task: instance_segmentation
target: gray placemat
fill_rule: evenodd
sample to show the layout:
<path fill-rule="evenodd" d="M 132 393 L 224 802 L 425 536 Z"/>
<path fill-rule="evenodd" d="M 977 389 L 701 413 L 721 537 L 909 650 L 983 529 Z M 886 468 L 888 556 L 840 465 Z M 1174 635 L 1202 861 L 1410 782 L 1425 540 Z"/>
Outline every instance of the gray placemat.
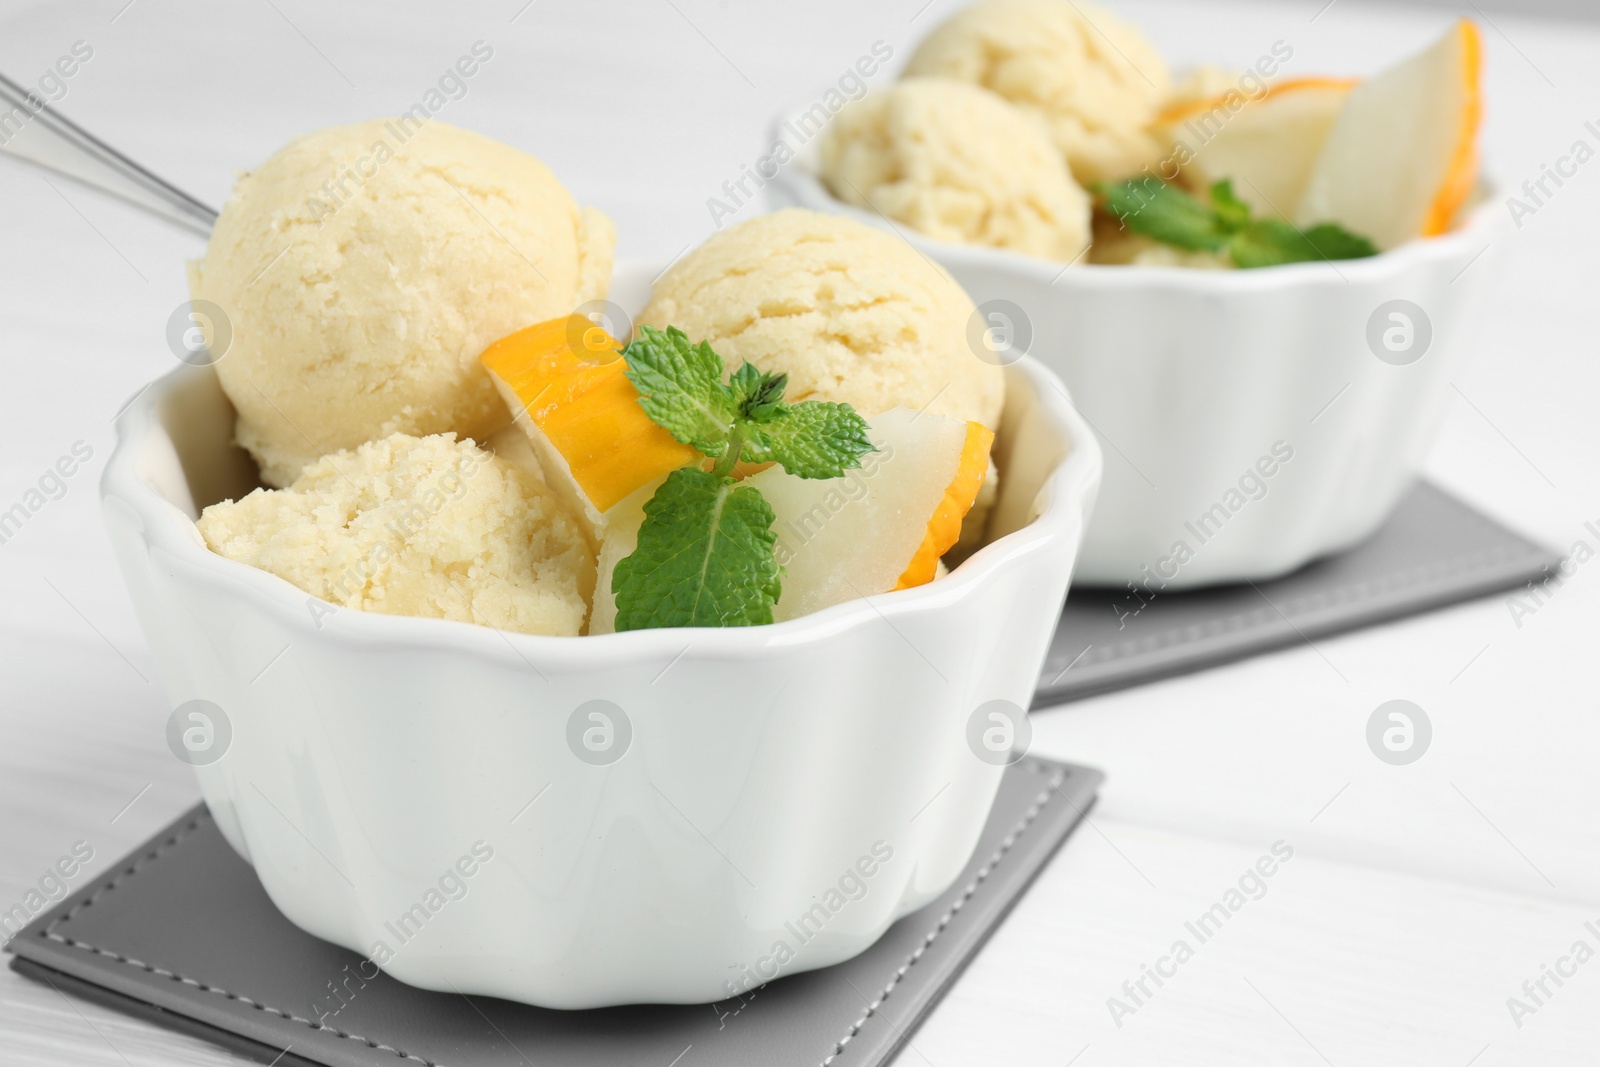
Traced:
<path fill-rule="evenodd" d="M 361 958 L 296 929 L 272 905 L 250 867 L 222 839 L 203 804 L 191 810 L 91 883 L 30 924 L 10 942 L 13 969 L 59 988 L 213 1041 L 262 1062 L 289 1065 L 467 1067 L 658 1064 L 662 1067 L 786 1066 L 870 1067 L 887 1061 L 966 965 L 1093 803 L 1102 775 L 1093 770 L 1027 757 L 1008 769 L 972 860 L 952 888 L 932 904 L 898 922 L 865 954 L 833 967 L 780 979 L 741 998 L 699 1006 L 646 1006 L 569 1012 L 533 1008 L 491 998 L 426 992 L 381 975 L 349 987 L 345 1007 L 320 1022 L 312 1017 L 311 1001 L 332 1002 L 326 983 L 344 983 Z"/>
<path fill-rule="evenodd" d="M 1042 672 L 1033 707 L 1059 703 L 1201 669 L 1463 601 L 1542 579 L 1561 561 L 1559 554 L 1522 537 L 1437 487 L 1423 481 L 1414 488 L 1380 531 L 1356 549 L 1311 564 L 1278 580 L 1171 593 L 1074 587 L 1069 595 Z"/>

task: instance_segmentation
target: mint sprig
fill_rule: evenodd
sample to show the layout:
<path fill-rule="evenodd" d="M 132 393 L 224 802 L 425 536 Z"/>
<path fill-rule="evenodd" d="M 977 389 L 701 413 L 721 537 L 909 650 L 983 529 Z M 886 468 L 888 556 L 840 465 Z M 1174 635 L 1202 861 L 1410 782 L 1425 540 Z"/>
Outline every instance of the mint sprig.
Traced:
<path fill-rule="evenodd" d="M 1323 223 L 1302 229 L 1276 217 L 1255 218 L 1250 206 L 1235 195 L 1230 179 L 1212 184 L 1207 204 L 1170 183 L 1150 176 L 1096 187 L 1109 211 L 1127 228 L 1162 243 L 1192 251 L 1205 251 L 1226 255 L 1236 267 L 1247 269 L 1307 261 L 1363 258 L 1379 252 L 1372 242 L 1333 223 Z"/>
<path fill-rule="evenodd" d="M 859 465 L 862 456 L 873 450 L 865 421 L 850 405 L 818 401 L 784 402 L 787 374 L 768 374 L 746 361 L 724 383 L 722 359 L 704 342 L 694 345 L 680 329 L 646 327 L 622 350 L 626 375 L 639 392 L 639 403 L 648 416 L 676 439 L 715 461 L 710 470 L 694 464 L 671 473 L 646 504 L 635 551 L 617 563 L 612 576 L 618 631 L 652 627 L 753 625 L 771 622 L 781 589 L 782 569 L 775 560 L 774 513 L 757 488 L 739 484 L 731 475 L 739 462 L 774 462 L 800 478 L 834 478 Z"/>

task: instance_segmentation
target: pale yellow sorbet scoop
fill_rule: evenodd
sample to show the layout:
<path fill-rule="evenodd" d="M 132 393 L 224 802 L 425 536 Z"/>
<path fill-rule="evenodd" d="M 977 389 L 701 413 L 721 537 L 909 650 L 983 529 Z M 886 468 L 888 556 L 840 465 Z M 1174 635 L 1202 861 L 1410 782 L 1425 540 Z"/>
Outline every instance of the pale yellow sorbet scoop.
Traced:
<path fill-rule="evenodd" d="M 331 455 L 309 466 L 288 489 L 257 489 L 238 500 L 216 503 L 204 510 L 197 527 L 212 552 L 277 575 L 308 593 L 341 608 L 463 621 L 524 633 L 574 637 L 582 630 L 594 581 L 594 557 L 578 527 L 543 484 L 513 464 L 447 434 L 419 438 L 400 434 Z"/>
<path fill-rule="evenodd" d="M 821 175 L 837 198 L 870 211 L 877 211 L 937 240 L 997 247 L 1061 262 L 1075 261 L 1090 244 L 1090 197 L 1077 183 L 1043 127 L 994 93 L 967 82 L 943 78 L 911 78 L 848 105 L 830 126 L 820 145 Z"/>
<path fill-rule="evenodd" d="M 205 257 L 191 267 L 191 294 L 219 305 L 232 327 L 232 342 L 215 367 L 238 413 L 236 440 L 256 457 L 267 485 L 285 486 L 319 456 L 400 432 L 419 436 L 450 431 L 481 442 L 510 419 L 477 357 L 491 342 L 529 324 L 570 313 L 582 303 L 606 295 L 615 233 L 605 216 L 579 206 L 544 164 L 531 156 L 487 137 L 434 121 L 395 118 L 332 128 L 301 137 L 239 179 L 216 224 Z"/>
<path fill-rule="evenodd" d="M 1087 0 L 977 0 L 928 34 L 908 62 L 905 77 L 953 77 L 986 87 L 1043 123 L 1081 185 L 1135 176 L 1159 160 L 1164 145 L 1147 129 L 1171 89 L 1170 75 L 1162 57 L 1141 31 Z"/>
<path fill-rule="evenodd" d="M 787 401 L 824 400 L 849 403 L 867 418 L 899 405 L 998 428 L 1004 396 L 1004 371 L 975 353 L 968 336 L 976 308 L 964 290 L 943 270 L 899 236 L 847 218 L 797 209 L 757 217 L 715 235 L 674 265 L 656 285 L 638 321 L 660 327 L 677 326 L 695 341 L 708 341 L 732 370 L 746 360 L 769 372 L 788 372 Z"/>

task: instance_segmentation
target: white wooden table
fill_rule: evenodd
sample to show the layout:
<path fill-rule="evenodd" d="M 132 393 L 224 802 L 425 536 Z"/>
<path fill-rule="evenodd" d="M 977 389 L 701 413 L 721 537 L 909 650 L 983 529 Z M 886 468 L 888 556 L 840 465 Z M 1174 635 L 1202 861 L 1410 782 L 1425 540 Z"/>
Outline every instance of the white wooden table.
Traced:
<path fill-rule="evenodd" d="M 1037 715 L 1034 751 L 1100 766 L 1110 774 L 1100 806 L 901 1055 L 900 1063 L 1441 1065 L 1584 1064 L 1600 1061 L 1600 961 L 1582 966 L 1534 1012 L 1514 1021 L 1506 1004 L 1581 939 L 1600 949 L 1600 830 L 1599 561 L 1583 567 L 1519 626 L 1502 597 Z M 580 197 L 616 218 L 624 255 L 672 257 L 713 227 L 706 201 L 764 152 L 766 118 L 783 102 L 819 91 L 882 39 L 899 58 L 951 5 L 834 0 L 777 6 L 687 0 L 492 0 L 426 16 L 418 2 L 365 17 L 306 0 L 213 5 L 194 0 L 105 0 L 101 3 L 9 5 L 0 19 L 0 71 L 30 82 L 81 40 L 94 52 L 68 82 L 61 110 L 214 205 L 223 201 L 234 174 L 307 129 L 405 109 L 479 39 L 495 56 L 442 116 L 539 154 Z M 141 383 L 171 366 L 163 327 L 185 294 L 182 263 L 200 244 L 89 192 L 0 158 L 0 354 L 0 511 L 14 503 L 79 440 L 94 458 L 0 550 L 0 908 L 15 903 L 75 841 L 91 843 L 95 873 L 196 799 L 198 789 L 161 740 L 167 706 L 101 530 L 95 482 L 111 442 L 110 417 Z M 1600 506 L 1596 276 L 1600 276 L 1600 163 L 1589 162 L 1510 237 L 1510 262 L 1484 319 L 1478 361 L 1460 378 L 1428 475 L 1496 515 L 1553 545 L 1599 544 Z M 1369 71 L 1421 45 L 1447 23 L 1444 11 L 1315 1 L 1266 3 L 1122 2 L 1178 64 L 1208 59 L 1243 67 L 1281 38 L 1295 49 L 1285 72 Z M 1486 158 L 1503 187 L 1517 187 L 1582 139 L 1600 148 L 1600 26 L 1490 14 Z M 0 973 L 0 1063 L 223 1064 L 227 1054 Z M 1295 853 L 1254 899 L 1131 1013 L 1114 1020 L 1107 1001 L 1161 960 L 1194 920 L 1280 839 Z M 1412 766 L 1386 766 L 1365 747 L 1364 724 L 1377 703 L 1400 696 L 1424 706 L 1436 728 L 1432 749 Z"/>

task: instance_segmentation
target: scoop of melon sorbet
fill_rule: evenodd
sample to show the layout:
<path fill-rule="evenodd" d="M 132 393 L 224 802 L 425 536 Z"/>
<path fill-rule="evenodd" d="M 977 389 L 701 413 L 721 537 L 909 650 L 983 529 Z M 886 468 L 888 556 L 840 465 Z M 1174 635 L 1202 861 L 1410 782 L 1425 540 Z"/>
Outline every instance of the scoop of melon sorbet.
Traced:
<path fill-rule="evenodd" d="M 332 454 L 308 466 L 289 488 L 278 490 L 258 489 L 240 499 L 206 507 L 197 525 L 209 549 L 225 557 L 276 574 L 312 595 L 344 608 L 465 621 L 523 633 L 568 637 L 582 632 L 594 583 L 594 556 L 576 523 L 541 482 L 519 466 L 447 434 L 419 437 L 397 434 Z"/>
<path fill-rule="evenodd" d="M 434 120 L 421 126 L 404 118 L 344 125 L 303 136 L 239 179 L 216 223 L 204 258 L 191 267 L 191 294 L 220 306 L 233 328 L 231 344 L 215 364 L 220 383 L 237 410 L 236 440 L 256 458 L 266 485 L 285 486 L 320 455 L 400 432 L 421 436 L 452 431 L 481 442 L 511 419 L 476 357 L 497 338 L 605 295 L 610 279 L 614 230 L 603 214 L 580 207 L 543 162 L 506 144 Z"/>
<path fill-rule="evenodd" d="M 693 340 L 710 342 L 732 372 L 746 359 L 765 371 L 789 373 L 786 401 L 815 399 L 849 403 L 867 417 L 901 406 L 997 428 L 1004 399 L 1004 373 L 1000 367 L 977 356 L 968 338 L 975 305 L 958 283 L 899 236 L 846 218 L 793 208 L 755 218 L 715 235 L 674 265 L 656 285 L 638 321 L 659 327 L 678 326 Z"/>

